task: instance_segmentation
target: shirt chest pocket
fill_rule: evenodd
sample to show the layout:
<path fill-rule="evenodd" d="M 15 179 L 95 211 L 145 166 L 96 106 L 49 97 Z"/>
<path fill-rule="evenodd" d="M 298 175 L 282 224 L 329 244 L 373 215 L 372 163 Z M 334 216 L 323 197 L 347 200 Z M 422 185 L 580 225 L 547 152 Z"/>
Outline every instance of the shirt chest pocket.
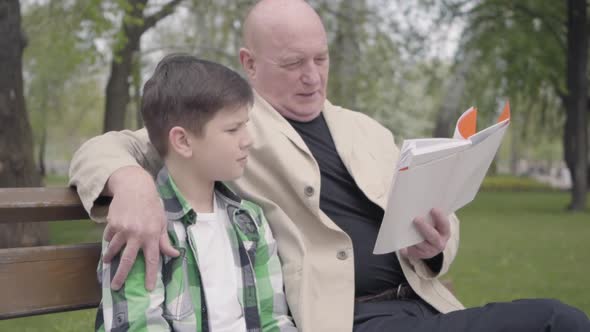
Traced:
<path fill-rule="evenodd" d="M 180 321 L 185 319 L 194 313 L 194 305 L 191 297 L 188 270 L 190 267 L 184 250 L 181 250 L 181 256 L 173 258 L 164 265 L 163 272 L 163 276 L 166 293 L 163 314 L 166 319 L 174 321 Z"/>

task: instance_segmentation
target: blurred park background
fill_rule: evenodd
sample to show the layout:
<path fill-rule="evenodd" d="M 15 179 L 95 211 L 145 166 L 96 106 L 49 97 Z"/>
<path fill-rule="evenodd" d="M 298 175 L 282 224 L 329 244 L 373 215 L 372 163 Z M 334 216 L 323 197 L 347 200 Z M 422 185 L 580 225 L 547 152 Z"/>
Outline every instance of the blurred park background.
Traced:
<path fill-rule="evenodd" d="M 475 201 L 457 213 L 462 221 L 461 248 L 450 275 L 458 296 L 468 306 L 527 297 L 555 297 L 590 314 L 590 217 L 588 210 L 590 105 L 588 82 L 588 0 L 310 0 L 322 17 L 329 36 L 331 65 L 328 98 L 335 103 L 370 115 L 392 130 L 399 145 L 404 138 L 451 137 L 457 117 L 470 106 L 478 106 L 480 130 L 492 124 L 506 98 L 512 105 L 511 127 Z M 163 54 L 185 51 L 239 69 L 237 54 L 240 44 L 241 21 L 252 0 L 0 0 L 0 187 L 65 186 L 70 158 L 83 141 L 107 131 L 142 128 L 139 106 L 143 84 Z M 0 247 L 98 241 L 102 228 L 87 221 L 15 229 L 0 224 Z M 29 331 L 92 331 L 95 309 L 76 312 L 0 321 L 0 330 Z"/>

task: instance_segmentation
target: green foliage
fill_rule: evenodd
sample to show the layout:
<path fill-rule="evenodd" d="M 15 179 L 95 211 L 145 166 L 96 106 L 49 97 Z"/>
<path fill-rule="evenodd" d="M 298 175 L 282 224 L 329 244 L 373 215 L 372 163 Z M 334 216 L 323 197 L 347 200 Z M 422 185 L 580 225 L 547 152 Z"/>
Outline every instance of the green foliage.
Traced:
<path fill-rule="evenodd" d="M 432 72 L 442 75 L 448 69 L 447 65 L 425 59 L 411 58 L 407 56 L 409 46 L 404 44 L 406 40 L 395 19 L 398 7 L 386 1 L 316 1 L 316 6 L 328 31 L 331 67 L 328 94 L 331 101 L 342 106 L 368 114 L 390 129 L 400 144 L 402 138 L 428 135 L 432 126 L 432 119 L 439 99 L 440 85 L 433 85 Z"/>
<path fill-rule="evenodd" d="M 466 84 L 461 94 L 452 97 L 458 101 L 445 104 L 458 110 L 446 117 L 454 120 L 461 112 L 471 106 L 477 106 L 479 110 L 479 122 L 487 125 L 495 119 L 505 99 L 510 99 L 512 106 L 511 130 L 516 135 L 515 143 L 511 147 L 514 153 L 529 154 L 538 141 L 560 142 L 564 118 L 562 98 L 567 93 L 565 85 L 566 48 L 565 12 L 566 1 L 526 0 L 521 1 L 499 0 L 454 0 L 442 1 L 423 0 L 416 2 L 396 1 L 396 7 L 403 11 L 401 22 L 406 25 L 402 32 L 404 49 L 414 59 L 433 52 L 438 39 L 446 40 L 440 31 L 452 31 L 451 26 L 464 26 L 463 32 L 459 41 L 459 48 L 455 55 L 454 64 L 446 76 L 439 76 L 434 82 L 453 85 L 454 74 L 467 70 L 461 75 Z M 432 92 L 427 90 L 425 95 L 432 97 Z M 450 101 L 446 95 L 440 102 Z"/>
<path fill-rule="evenodd" d="M 23 16 L 23 25 L 29 39 L 29 43 L 24 55 L 25 89 L 27 104 L 35 137 L 36 149 L 43 148 L 46 144 L 55 145 L 66 142 L 66 150 L 51 157 L 58 159 L 69 158 L 72 151 L 80 142 L 71 139 L 83 134 L 95 133 L 94 127 L 101 114 L 100 105 L 102 101 L 102 93 L 97 76 L 97 64 L 101 61 L 94 42 L 87 40 L 84 24 L 86 12 L 90 7 L 91 1 L 64 2 L 54 1 L 35 3 L 26 7 Z"/>
<path fill-rule="evenodd" d="M 488 0 L 479 2 L 464 13 L 467 23 L 462 53 L 472 52 L 477 54 L 475 64 L 469 74 L 470 83 L 465 95 L 480 96 L 494 104 L 497 97 L 508 98 L 513 102 L 513 124 L 521 134 L 520 138 L 532 142 L 540 137 L 561 137 L 563 118 L 563 107 L 561 97 L 567 93 L 565 86 L 565 66 L 566 60 L 565 37 L 565 1 L 529 0 L 516 2 L 503 0 Z"/>

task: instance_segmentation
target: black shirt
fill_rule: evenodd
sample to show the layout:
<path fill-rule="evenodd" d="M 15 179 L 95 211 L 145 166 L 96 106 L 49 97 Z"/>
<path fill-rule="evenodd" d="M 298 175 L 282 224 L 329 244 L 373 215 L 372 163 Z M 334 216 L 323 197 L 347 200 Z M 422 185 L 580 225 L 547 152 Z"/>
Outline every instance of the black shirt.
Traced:
<path fill-rule="evenodd" d="M 384 212 L 381 208 L 369 200 L 359 188 L 341 160 L 323 115 L 322 113 L 316 119 L 305 123 L 289 120 L 294 129 L 299 133 L 319 165 L 321 176 L 320 209 L 345 232 L 349 235 L 353 243 L 355 274 L 355 290 L 356 296 L 370 295 L 379 293 L 389 288 L 397 287 L 399 283 L 406 281 L 399 262 L 395 253 L 376 255 L 372 253 Z"/>

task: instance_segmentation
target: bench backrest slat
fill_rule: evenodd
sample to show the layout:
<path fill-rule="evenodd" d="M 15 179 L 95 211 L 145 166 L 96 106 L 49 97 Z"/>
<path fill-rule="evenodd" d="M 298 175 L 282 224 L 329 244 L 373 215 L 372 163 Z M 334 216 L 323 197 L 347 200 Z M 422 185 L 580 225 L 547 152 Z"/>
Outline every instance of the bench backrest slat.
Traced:
<path fill-rule="evenodd" d="M 0 319 L 4 319 L 96 307 L 100 301 L 100 289 L 97 281 L 96 270 L 101 248 L 99 243 L 71 245 L 0 249 Z M 72 188 L 1 188 L 0 193 L 0 223 L 14 223 L 89 219 L 77 194 Z"/>
<path fill-rule="evenodd" d="M 88 215 L 84 209 L 80 200 L 74 189 L 70 188 L 0 188 L 0 223 L 36 222 L 41 221 L 73 220 L 84 219 L 88 219 Z"/>
<path fill-rule="evenodd" d="M 96 277 L 96 268 L 100 253 L 100 243 L 75 245 L 4 249 L 0 250 L 0 293 L 3 297 L 0 301 L 0 319 L 4 319 L 48 313 L 96 307 L 100 301 L 100 291 Z"/>

